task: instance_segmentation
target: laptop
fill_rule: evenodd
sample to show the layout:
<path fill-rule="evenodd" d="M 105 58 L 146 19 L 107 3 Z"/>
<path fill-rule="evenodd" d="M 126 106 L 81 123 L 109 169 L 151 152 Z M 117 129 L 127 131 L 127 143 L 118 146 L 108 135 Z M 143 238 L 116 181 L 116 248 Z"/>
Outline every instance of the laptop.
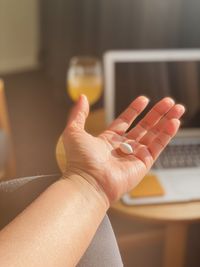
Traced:
<path fill-rule="evenodd" d="M 164 96 L 171 96 L 178 102 L 186 106 L 187 112 L 182 122 L 182 127 L 177 136 L 171 142 L 156 162 L 151 171 L 156 177 L 163 189 L 164 194 L 151 196 L 134 197 L 127 193 L 122 197 L 122 201 L 128 205 L 142 205 L 166 203 L 195 201 L 200 200 L 200 50 L 196 49 L 178 50 L 153 50 L 111 51 L 104 54 L 104 67 L 105 87 L 104 96 L 106 116 L 107 123 L 109 123 L 123 111 L 132 100 L 139 95 L 146 95 L 151 99 L 152 105 Z"/>

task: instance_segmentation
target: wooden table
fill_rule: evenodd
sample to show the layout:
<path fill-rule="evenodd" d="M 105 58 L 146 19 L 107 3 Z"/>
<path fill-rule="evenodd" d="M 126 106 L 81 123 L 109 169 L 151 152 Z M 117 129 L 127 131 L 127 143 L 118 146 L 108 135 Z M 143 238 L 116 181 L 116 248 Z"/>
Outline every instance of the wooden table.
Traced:
<path fill-rule="evenodd" d="M 122 214 L 128 217 L 141 220 L 146 221 L 153 223 L 163 224 L 166 226 L 164 235 L 165 239 L 165 243 L 163 259 L 163 267 L 184 267 L 186 248 L 188 227 L 190 224 L 200 220 L 200 202 L 183 203 L 175 204 L 140 206 L 126 206 L 120 201 L 112 206 L 112 210 Z M 92 134 L 96 135 L 106 128 L 105 121 L 105 114 L 103 109 L 91 113 L 87 121 L 86 129 Z M 64 170 L 66 166 L 65 153 L 62 141 L 60 137 L 56 149 L 56 156 L 58 164 L 61 170 Z"/>

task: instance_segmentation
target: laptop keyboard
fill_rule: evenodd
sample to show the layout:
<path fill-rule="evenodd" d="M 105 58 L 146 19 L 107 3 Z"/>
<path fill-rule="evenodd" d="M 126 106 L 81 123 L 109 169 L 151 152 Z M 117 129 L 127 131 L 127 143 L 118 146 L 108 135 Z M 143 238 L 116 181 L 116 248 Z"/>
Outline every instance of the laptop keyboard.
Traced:
<path fill-rule="evenodd" d="M 154 165 L 154 168 L 158 169 L 163 168 L 177 168 L 196 167 L 200 167 L 200 144 L 197 143 L 193 144 L 177 144 L 168 145 L 158 159 Z"/>

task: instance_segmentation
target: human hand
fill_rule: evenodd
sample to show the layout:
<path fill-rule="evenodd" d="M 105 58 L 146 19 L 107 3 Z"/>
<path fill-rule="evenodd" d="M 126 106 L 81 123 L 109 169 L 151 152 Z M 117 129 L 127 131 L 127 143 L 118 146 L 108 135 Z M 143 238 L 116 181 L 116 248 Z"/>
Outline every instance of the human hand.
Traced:
<path fill-rule="evenodd" d="M 77 174 L 87 181 L 98 190 L 103 192 L 110 203 L 117 200 L 121 195 L 135 187 L 139 183 L 149 170 L 158 156 L 176 133 L 180 125 L 179 119 L 183 114 L 185 110 L 183 106 L 179 104 L 175 104 L 171 98 L 165 98 L 158 102 L 136 126 L 128 132 L 126 132 L 130 125 L 135 119 L 145 108 L 150 100 L 143 96 L 136 98 L 122 114 L 101 134 L 97 137 L 92 136 L 84 130 L 85 122 L 89 112 L 89 105 L 86 97 L 82 95 L 72 111 L 67 125 L 63 134 L 63 141 L 66 153 L 67 161 L 67 168 L 66 173 Z M 133 147 L 133 154 L 126 155 L 119 150 L 119 145 L 123 142 L 127 142 Z"/>

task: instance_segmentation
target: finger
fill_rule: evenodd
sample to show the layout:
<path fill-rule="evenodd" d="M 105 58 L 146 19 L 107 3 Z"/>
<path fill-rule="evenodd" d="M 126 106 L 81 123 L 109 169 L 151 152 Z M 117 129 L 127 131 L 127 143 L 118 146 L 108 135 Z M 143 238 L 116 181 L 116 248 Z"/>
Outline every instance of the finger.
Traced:
<path fill-rule="evenodd" d="M 152 156 L 147 147 L 146 146 L 141 144 L 136 141 L 132 140 L 128 140 L 127 142 L 130 146 L 131 144 L 132 150 L 133 148 L 133 153 L 134 157 L 135 157 L 143 162 L 147 169 L 150 169 L 154 161 Z"/>
<path fill-rule="evenodd" d="M 155 160 L 160 154 L 166 146 L 178 131 L 180 125 L 180 121 L 177 119 L 172 119 L 167 122 L 166 125 L 165 129 L 156 137 L 148 147 L 148 149 L 151 154 L 153 159 Z"/>
<path fill-rule="evenodd" d="M 172 118 L 180 119 L 183 114 L 184 114 L 185 110 L 184 106 L 179 104 L 178 104 L 173 107 L 172 108 L 157 124 L 144 135 L 140 141 L 140 143 L 145 145 L 148 146 L 164 128 L 166 124 L 169 120 L 174 119 Z"/>
<path fill-rule="evenodd" d="M 68 120 L 67 127 L 73 127 L 81 129 L 84 129 L 86 119 L 89 113 L 89 104 L 86 96 L 85 95 L 81 95 L 78 101 L 72 109 Z"/>
<path fill-rule="evenodd" d="M 118 118 L 114 120 L 110 126 L 107 129 L 121 135 L 124 134 L 131 124 L 136 118 L 145 108 L 147 105 L 149 101 L 149 99 L 143 96 L 139 96 L 141 97 L 136 98 L 129 106 Z"/>
<path fill-rule="evenodd" d="M 134 128 L 127 133 L 127 138 L 132 139 L 139 140 L 145 135 L 147 131 L 153 127 L 174 105 L 174 100 L 168 97 L 166 97 L 157 103 L 147 114 Z"/>
<path fill-rule="evenodd" d="M 146 167 L 148 171 L 151 168 L 154 162 L 154 160 L 151 154 L 146 146 L 142 145 L 141 144 L 135 152 L 135 157 L 136 157 L 142 161 Z"/>

